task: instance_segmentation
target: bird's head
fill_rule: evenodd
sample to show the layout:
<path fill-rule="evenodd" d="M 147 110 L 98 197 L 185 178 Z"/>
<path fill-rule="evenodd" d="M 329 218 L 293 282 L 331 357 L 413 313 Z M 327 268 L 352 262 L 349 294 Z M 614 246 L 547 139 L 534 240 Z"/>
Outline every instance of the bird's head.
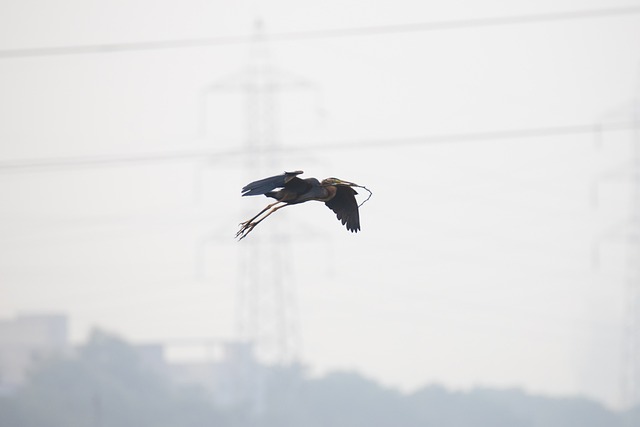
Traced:
<path fill-rule="evenodd" d="M 333 186 L 338 185 L 349 186 L 353 184 L 351 183 L 334 177 L 330 177 L 330 178 L 323 179 L 321 183 L 322 186 Z"/>

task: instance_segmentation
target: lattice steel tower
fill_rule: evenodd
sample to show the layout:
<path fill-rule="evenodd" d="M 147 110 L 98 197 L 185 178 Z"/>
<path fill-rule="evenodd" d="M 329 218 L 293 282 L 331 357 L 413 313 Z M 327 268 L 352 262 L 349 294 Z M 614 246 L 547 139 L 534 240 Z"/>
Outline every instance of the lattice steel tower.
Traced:
<path fill-rule="evenodd" d="M 623 402 L 626 407 L 640 404 L 640 99 L 636 98 L 633 104 L 633 112 L 634 128 L 632 132 L 632 146 L 631 185 L 630 216 L 629 227 L 626 235 L 627 257 L 627 300 L 623 355 L 624 359 L 623 364 L 622 386 Z"/>
<path fill-rule="evenodd" d="M 280 227 L 282 221 L 275 221 L 241 242 L 237 295 L 236 319 L 237 337 L 242 341 L 250 344 L 257 359 L 262 363 L 285 365 L 297 362 L 299 354 L 300 338 L 298 325 L 297 302 L 291 272 L 289 268 L 291 255 L 290 240 L 286 230 Z M 215 92 L 234 92 L 243 97 L 245 113 L 245 137 L 244 142 L 246 183 L 267 174 L 281 173 L 283 169 L 278 148 L 278 99 L 284 91 L 311 87 L 308 82 L 272 67 L 267 38 L 262 23 L 256 21 L 247 67 L 207 87 L 204 94 Z M 256 213 L 247 209 L 240 218 L 247 218 Z"/>
<path fill-rule="evenodd" d="M 623 119 L 629 126 L 624 126 L 631 131 L 624 133 L 629 136 L 630 156 L 630 162 L 625 162 L 624 168 L 618 168 L 607 173 L 606 178 L 616 178 L 623 177 L 629 185 L 629 211 L 628 216 L 622 223 L 618 225 L 606 236 L 621 240 L 624 245 L 625 254 L 624 267 L 624 304 L 623 323 L 619 385 L 620 395 L 620 403 L 623 407 L 628 408 L 640 404 L 640 74 L 635 99 L 630 103 L 608 114 L 609 119 Z M 597 127 L 596 133 L 597 143 L 601 143 L 603 124 Z M 597 244 L 594 261 L 598 265 Z M 593 199 L 597 204 L 597 186 Z"/>

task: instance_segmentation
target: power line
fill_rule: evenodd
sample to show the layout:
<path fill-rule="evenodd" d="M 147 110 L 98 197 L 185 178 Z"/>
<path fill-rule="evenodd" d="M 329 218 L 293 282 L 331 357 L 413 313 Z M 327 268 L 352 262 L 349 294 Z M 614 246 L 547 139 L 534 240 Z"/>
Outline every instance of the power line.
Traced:
<path fill-rule="evenodd" d="M 640 6 L 620 7 L 522 15 L 469 19 L 464 19 L 403 24 L 302 31 L 295 31 L 265 34 L 259 41 L 252 35 L 223 36 L 174 40 L 86 45 L 13 49 L 0 50 L 0 59 L 49 56 L 112 53 L 119 52 L 208 47 L 256 42 L 278 42 L 380 35 L 465 29 L 551 22 L 612 17 L 640 14 Z"/>
<path fill-rule="evenodd" d="M 238 155 L 240 150 L 219 151 L 203 150 L 194 150 L 192 151 L 171 151 L 155 153 L 144 153 L 128 155 L 106 155 L 84 156 L 69 156 L 33 158 L 0 161 L 0 171 L 4 171 L 36 169 L 61 169 L 81 167 L 114 166 L 125 166 L 130 164 L 156 163 L 169 161 L 192 160 L 199 160 L 206 159 L 210 157 L 218 157 Z"/>
<path fill-rule="evenodd" d="M 635 122 L 622 122 L 604 125 L 593 125 L 593 124 L 556 126 L 486 131 L 467 133 L 457 133 L 411 137 L 352 140 L 353 141 L 333 142 L 293 148 L 301 150 L 323 149 L 321 150 L 380 148 L 415 146 L 432 144 L 478 142 L 512 139 L 519 139 L 590 134 L 596 131 L 610 131 L 635 129 Z"/>
<path fill-rule="evenodd" d="M 15 172 L 27 170 L 48 170 L 104 166 L 119 166 L 176 161 L 199 161 L 229 157 L 241 157 L 249 154 L 256 155 L 278 152 L 286 154 L 293 154 L 312 151 L 322 151 L 399 148 L 435 144 L 483 142 L 518 139 L 542 138 L 546 137 L 588 135 L 598 132 L 629 130 L 637 128 L 637 122 L 617 122 L 619 123 L 573 125 L 512 129 L 465 133 L 456 133 L 436 135 L 427 135 L 412 137 L 392 137 L 376 139 L 359 139 L 290 145 L 280 145 L 261 147 L 256 147 L 250 151 L 246 149 L 174 151 L 155 153 L 143 153 L 131 155 L 107 155 L 85 156 L 49 157 L 0 161 L 0 172 Z"/>

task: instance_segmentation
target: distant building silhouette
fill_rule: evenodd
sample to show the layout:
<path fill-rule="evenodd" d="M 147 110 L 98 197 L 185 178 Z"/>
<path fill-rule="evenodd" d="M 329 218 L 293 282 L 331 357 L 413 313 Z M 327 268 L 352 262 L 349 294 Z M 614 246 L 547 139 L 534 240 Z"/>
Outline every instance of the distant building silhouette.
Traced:
<path fill-rule="evenodd" d="M 209 360 L 167 363 L 166 372 L 173 381 L 179 384 L 188 384 L 199 385 L 205 389 L 216 403 L 222 406 L 226 406 L 253 401 L 255 392 L 259 384 L 258 379 L 262 370 L 261 366 L 255 358 L 253 344 L 241 342 L 227 341 L 218 343 L 222 353 L 219 360 Z"/>
<path fill-rule="evenodd" d="M 0 393 L 9 393 L 25 382 L 30 371 L 35 365 L 44 360 L 55 355 L 67 354 L 70 350 L 68 339 L 68 323 L 66 315 L 54 314 L 47 315 L 24 315 L 6 320 L 0 320 Z"/>
<path fill-rule="evenodd" d="M 132 345 L 144 369 L 169 379 L 177 384 L 201 386 L 216 403 L 222 406 L 241 404 L 255 401 L 256 390 L 260 390 L 263 385 L 261 373 L 264 369 L 255 358 L 253 343 L 207 339 L 199 339 L 174 342 L 136 344 Z M 75 348 L 68 341 L 68 317 L 60 314 L 20 315 L 12 319 L 0 320 L 0 394 L 9 394 L 28 382 L 29 375 L 40 363 L 53 356 L 73 357 Z M 220 356 L 203 360 L 183 362 L 171 362 L 166 359 L 167 347 L 179 347 L 184 344 L 198 348 L 215 349 Z"/>

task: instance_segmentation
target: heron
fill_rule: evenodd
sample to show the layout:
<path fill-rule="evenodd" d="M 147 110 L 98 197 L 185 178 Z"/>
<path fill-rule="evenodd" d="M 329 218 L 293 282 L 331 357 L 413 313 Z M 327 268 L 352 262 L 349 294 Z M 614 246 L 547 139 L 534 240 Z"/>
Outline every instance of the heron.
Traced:
<path fill-rule="evenodd" d="M 355 197 L 357 193 L 352 187 L 366 188 L 350 182 L 331 177 L 319 181 L 315 178 L 309 178 L 303 179 L 298 177 L 303 171 L 297 170 L 251 182 L 242 188 L 242 196 L 264 195 L 277 201 L 268 205 L 252 218 L 240 224 L 240 229 L 235 235 L 240 241 L 245 237 L 261 222 L 269 216 L 284 207 L 298 204 L 313 200 L 322 202 L 333 211 L 341 222 L 349 231 L 357 233 L 360 229 L 359 206 Z"/>

